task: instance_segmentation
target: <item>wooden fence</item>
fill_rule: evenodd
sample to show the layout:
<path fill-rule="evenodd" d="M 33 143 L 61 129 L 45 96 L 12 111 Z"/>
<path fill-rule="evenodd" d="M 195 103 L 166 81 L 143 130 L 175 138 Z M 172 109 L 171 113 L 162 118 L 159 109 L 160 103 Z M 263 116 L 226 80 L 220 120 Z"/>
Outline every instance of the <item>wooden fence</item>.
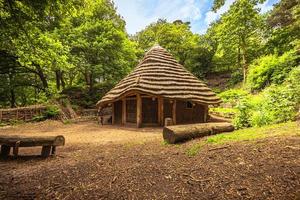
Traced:
<path fill-rule="evenodd" d="M 0 109 L 0 122 L 19 121 L 28 121 L 32 120 L 34 116 L 41 115 L 46 111 L 47 107 L 42 105 L 33 105 L 35 106 L 23 107 L 7 109 Z"/>

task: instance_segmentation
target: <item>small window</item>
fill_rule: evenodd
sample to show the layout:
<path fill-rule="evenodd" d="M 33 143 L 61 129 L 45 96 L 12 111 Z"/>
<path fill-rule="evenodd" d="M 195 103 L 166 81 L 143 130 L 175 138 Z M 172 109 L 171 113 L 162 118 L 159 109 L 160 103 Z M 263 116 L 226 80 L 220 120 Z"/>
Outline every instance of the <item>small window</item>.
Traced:
<path fill-rule="evenodd" d="M 188 101 L 186 103 L 186 108 L 191 109 L 193 108 L 193 106 L 192 102 Z"/>

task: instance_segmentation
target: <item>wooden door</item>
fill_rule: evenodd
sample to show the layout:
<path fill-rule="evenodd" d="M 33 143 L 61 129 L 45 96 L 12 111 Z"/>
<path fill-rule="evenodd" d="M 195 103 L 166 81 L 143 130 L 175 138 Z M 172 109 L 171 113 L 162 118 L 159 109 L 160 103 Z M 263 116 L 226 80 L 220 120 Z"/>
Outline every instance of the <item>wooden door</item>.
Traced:
<path fill-rule="evenodd" d="M 142 98 L 142 123 L 147 124 L 157 124 L 158 122 L 158 100 L 156 97 L 155 99 L 151 98 Z"/>
<path fill-rule="evenodd" d="M 114 123 L 117 124 L 121 124 L 122 122 L 122 101 L 117 101 L 115 102 L 114 103 Z"/>
<path fill-rule="evenodd" d="M 126 102 L 126 122 L 132 123 L 136 123 L 137 111 L 137 104 L 136 99 L 127 99 Z"/>

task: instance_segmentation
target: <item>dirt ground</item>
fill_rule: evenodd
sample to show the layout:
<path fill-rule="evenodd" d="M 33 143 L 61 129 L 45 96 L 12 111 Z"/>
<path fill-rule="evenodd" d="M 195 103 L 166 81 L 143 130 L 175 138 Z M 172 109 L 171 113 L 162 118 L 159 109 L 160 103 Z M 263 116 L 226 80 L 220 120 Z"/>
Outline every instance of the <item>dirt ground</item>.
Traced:
<path fill-rule="evenodd" d="M 20 156 L 16 159 L 0 160 L 0 199 L 300 199 L 300 136 L 276 137 L 248 142 L 231 143 L 215 147 L 205 145 L 196 156 L 189 157 L 185 151 L 202 139 L 195 140 L 178 145 L 165 145 L 162 140 L 161 129 L 157 128 L 153 129 L 149 128 L 141 129 L 106 126 L 102 127 L 93 122 L 84 122 L 76 124 L 64 124 L 54 121 L 47 121 L 42 123 L 26 124 L 12 127 L 0 128 L 0 134 L 54 135 L 61 134 L 66 137 L 66 146 L 58 148 L 57 156 L 44 159 L 34 155 L 40 154 L 40 148 L 26 148 L 20 149 Z"/>

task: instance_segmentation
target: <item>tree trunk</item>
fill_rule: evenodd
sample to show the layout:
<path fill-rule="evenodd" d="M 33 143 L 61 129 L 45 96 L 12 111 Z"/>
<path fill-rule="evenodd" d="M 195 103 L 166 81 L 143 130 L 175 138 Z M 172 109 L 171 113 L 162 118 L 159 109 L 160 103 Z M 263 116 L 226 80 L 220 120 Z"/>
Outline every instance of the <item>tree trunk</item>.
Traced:
<path fill-rule="evenodd" d="M 16 106 L 16 102 L 15 93 L 13 88 L 11 88 L 10 91 L 10 98 L 11 96 L 10 100 L 11 108 L 17 107 Z"/>
<path fill-rule="evenodd" d="M 61 73 L 60 70 L 56 70 L 55 72 L 56 78 L 56 86 L 57 90 L 60 90 L 61 77 Z"/>
<path fill-rule="evenodd" d="M 234 130 L 234 126 L 232 124 L 228 123 L 202 123 L 198 124 L 180 125 L 164 127 L 163 132 L 163 137 L 165 141 L 172 144 L 195 138 L 211 135 L 223 132 L 230 132 Z"/>
<path fill-rule="evenodd" d="M 61 83 L 62 89 L 65 89 L 65 84 L 64 77 L 64 73 L 65 72 L 61 71 L 61 78 L 60 76 L 61 80 L 60 79 Z"/>
<path fill-rule="evenodd" d="M 9 84 L 10 100 L 10 104 L 11 108 L 14 108 L 16 105 L 16 101 L 14 88 L 13 81 L 13 73 L 10 68 L 8 76 L 9 78 Z"/>
<path fill-rule="evenodd" d="M 43 91 L 45 91 L 47 96 L 49 96 L 48 89 L 48 83 L 46 78 L 42 69 L 39 65 L 36 65 L 37 73 L 37 74 L 39 77 L 42 83 L 43 87 Z"/>
<path fill-rule="evenodd" d="M 245 85 L 247 76 L 247 71 L 248 69 L 246 57 L 246 45 L 244 37 L 242 40 L 241 49 L 242 62 L 243 72 L 243 85 Z"/>

